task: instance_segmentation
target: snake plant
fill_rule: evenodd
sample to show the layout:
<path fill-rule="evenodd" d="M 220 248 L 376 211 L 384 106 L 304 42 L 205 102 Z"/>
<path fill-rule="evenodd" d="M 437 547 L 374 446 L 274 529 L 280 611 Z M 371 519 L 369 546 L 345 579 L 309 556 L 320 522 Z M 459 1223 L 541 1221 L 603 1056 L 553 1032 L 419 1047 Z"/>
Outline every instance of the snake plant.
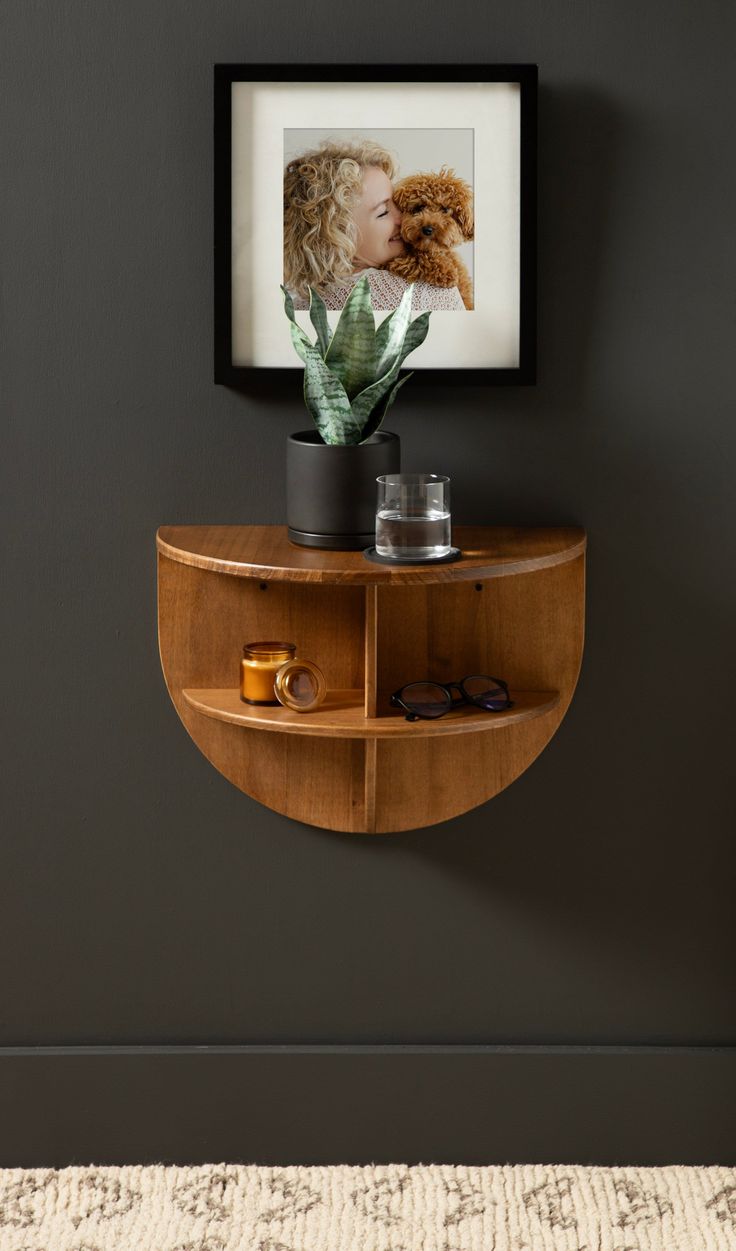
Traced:
<path fill-rule="evenodd" d="M 397 375 L 406 357 L 425 340 L 428 330 L 430 312 L 425 312 L 410 321 L 413 284 L 409 285 L 396 309 L 376 329 L 368 279 L 366 274 L 354 286 L 342 310 L 334 331 L 329 326 L 325 304 L 314 288 L 310 287 L 310 318 L 317 335 L 314 345 L 296 321 L 293 300 L 285 287 L 281 285 L 293 344 L 304 365 L 304 400 L 325 444 L 345 445 L 363 443 L 379 428 L 399 389 L 411 374 L 397 381 Z"/>

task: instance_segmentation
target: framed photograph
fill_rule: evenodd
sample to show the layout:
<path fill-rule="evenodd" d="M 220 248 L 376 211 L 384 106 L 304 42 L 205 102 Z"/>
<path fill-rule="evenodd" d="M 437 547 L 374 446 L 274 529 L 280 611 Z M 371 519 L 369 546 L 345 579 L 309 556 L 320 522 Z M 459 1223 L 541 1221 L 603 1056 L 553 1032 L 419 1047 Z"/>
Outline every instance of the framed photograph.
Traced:
<path fill-rule="evenodd" d="M 367 274 L 377 324 L 396 307 L 409 282 L 414 284 L 412 310 L 432 309 L 428 336 L 406 362 L 418 379 L 531 385 L 536 379 L 536 148 L 537 70 L 536 65 L 412 66 L 220 64 L 215 66 L 215 382 L 235 386 L 304 368 L 291 342 L 282 286 L 292 295 L 296 318 L 313 340 L 316 336 L 309 315 L 309 286 L 320 292 L 333 327 L 355 280 Z"/>

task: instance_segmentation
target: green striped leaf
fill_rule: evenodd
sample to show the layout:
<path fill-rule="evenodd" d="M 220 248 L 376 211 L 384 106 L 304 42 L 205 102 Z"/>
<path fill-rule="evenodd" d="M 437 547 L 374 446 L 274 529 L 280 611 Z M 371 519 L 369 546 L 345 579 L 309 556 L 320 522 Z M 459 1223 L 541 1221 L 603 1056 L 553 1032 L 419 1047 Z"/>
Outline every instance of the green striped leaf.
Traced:
<path fill-rule="evenodd" d="M 401 386 L 413 376 L 412 371 L 395 383 L 387 398 L 380 400 L 369 417 L 363 429 L 361 442 L 363 442 L 379 429 Z"/>
<path fill-rule="evenodd" d="M 424 311 L 409 324 L 400 352 L 402 365 L 408 355 L 423 343 L 426 338 L 429 327 L 430 311 Z"/>
<path fill-rule="evenodd" d="M 381 407 L 384 395 L 394 386 L 399 371 L 404 361 L 411 351 L 422 343 L 426 337 L 428 331 L 430 312 L 426 311 L 414 320 L 407 328 L 404 340 L 384 376 L 370 386 L 352 401 L 352 409 L 356 419 L 364 424 L 365 428 L 372 425 L 372 433 L 378 428 L 385 414 L 386 406 Z M 381 416 L 376 417 L 377 409 Z"/>
<path fill-rule="evenodd" d="M 349 399 L 358 394 L 376 377 L 375 366 L 375 320 L 371 302 L 370 287 L 367 275 L 363 275 L 354 286 L 346 301 L 324 358 L 329 367 L 341 380 Z"/>
<path fill-rule="evenodd" d="M 326 306 L 315 288 L 310 288 L 310 318 L 318 335 L 314 345 L 296 320 L 293 300 L 285 286 L 281 286 L 293 344 L 305 367 L 304 382 L 305 404 L 324 442 L 335 445 L 357 444 L 366 440 L 379 428 L 398 391 L 411 374 L 399 380 L 398 373 L 406 357 L 425 340 L 429 325 L 429 310 L 411 321 L 412 285 L 407 288 L 398 306 L 376 331 L 368 278 L 366 274 L 356 283 L 345 304 L 333 334 L 328 323 Z"/>
<path fill-rule="evenodd" d="M 292 342 L 295 349 L 302 360 L 306 364 L 307 357 L 306 350 L 313 347 L 308 337 L 296 320 L 293 300 L 287 289 L 281 284 L 281 289 L 284 295 L 285 310 L 290 320 L 290 330 Z"/>
<path fill-rule="evenodd" d="M 414 284 L 410 284 L 405 291 L 397 308 L 381 323 L 376 334 L 376 349 L 375 376 L 380 377 L 384 375 L 390 367 L 403 342 L 410 322 L 413 291 Z"/>
<path fill-rule="evenodd" d="M 355 420 L 362 426 L 369 422 L 376 408 L 394 385 L 401 365 L 401 360 L 397 357 L 394 363 L 386 374 L 368 387 L 352 401 L 352 410 Z"/>
<path fill-rule="evenodd" d="M 341 381 L 324 362 L 317 348 L 310 345 L 306 355 L 304 381 L 304 401 L 324 442 L 328 444 L 353 444 L 361 441 L 362 427 L 353 414 L 349 400 Z"/>
<path fill-rule="evenodd" d="M 325 303 L 314 288 L 309 287 L 310 295 L 310 318 L 317 333 L 316 345 L 319 349 L 324 360 L 332 338 L 332 331 L 329 325 Z"/>

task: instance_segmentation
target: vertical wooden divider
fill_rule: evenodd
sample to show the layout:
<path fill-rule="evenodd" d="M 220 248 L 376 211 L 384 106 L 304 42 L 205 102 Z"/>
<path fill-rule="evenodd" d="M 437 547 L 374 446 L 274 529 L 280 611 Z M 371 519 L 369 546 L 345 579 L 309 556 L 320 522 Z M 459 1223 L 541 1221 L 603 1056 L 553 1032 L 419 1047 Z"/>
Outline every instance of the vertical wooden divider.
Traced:
<path fill-rule="evenodd" d="M 377 716 L 377 672 L 378 656 L 377 652 L 378 632 L 378 587 L 368 585 L 365 590 L 365 717 L 373 717 Z"/>
<path fill-rule="evenodd" d="M 368 585 L 365 589 L 365 673 L 364 677 L 365 693 L 365 717 L 375 718 L 377 714 L 378 620 L 378 601 L 379 587 Z M 371 833 L 375 832 L 376 807 L 377 759 L 378 741 L 374 738 L 364 740 L 365 811 L 365 831 Z"/>
<path fill-rule="evenodd" d="M 390 581 L 365 568 L 360 554 L 299 552 L 289 545 L 281 527 L 171 527 L 159 532 L 159 646 L 167 687 L 183 723 L 201 752 L 229 781 L 257 801 L 293 819 L 327 829 L 376 834 L 420 829 L 452 818 L 487 801 L 519 776 L 552 738 L 574 693 L 583 650 L 585 537 L 580 529 L 459 528 L 466 567 L 393 571 Z M 241 725 L 229 715 L 237 702 L 238 661 L 244 640 L 259 637 L 294 638 L 301 650 L 323 669 L 334 692 L 353 692 L 341 720 L 341 709 L 328 730 L 284 721 L 283 730 Z M 473 671 L 496 673 L 507 679 L 523 705 L 523 695 L 555 695 L 529 715 L 496 722 L 457 713 L 439 726 L 408 726 L 388 706 L 389 693 L 408 680 L 453 681 Z M 363 681 L 363 718 L 355 717 L 355 692 Z M 206 707 L 190 697 L 212 696 Z"/>

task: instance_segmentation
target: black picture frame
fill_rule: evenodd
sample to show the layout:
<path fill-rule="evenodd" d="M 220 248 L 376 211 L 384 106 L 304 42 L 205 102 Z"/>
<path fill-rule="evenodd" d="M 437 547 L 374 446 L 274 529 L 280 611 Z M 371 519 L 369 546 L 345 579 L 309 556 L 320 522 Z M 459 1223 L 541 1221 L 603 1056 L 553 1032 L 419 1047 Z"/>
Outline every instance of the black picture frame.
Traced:
<path fill-rule="evenodd" d="M 450 65 L 412 65 L 308 64 L 302 65 L 222 63 L 214 65 L 214 327 L 215 383 L 242 389 L 257 378 L 259 382 L 293 377 L 293 370 L 304 368 L 292 348 L 284 314 L 284 363 L 277 366 L 233 359 L 233 86 L 237 83 L 253 84 L 253 88 L 269 84 L 344 83 L 367 85 L 386 83 L 471 83 L 478 87 L 494 84 L 519 85 L 518 156 L 518 283 L 513 300 L 518 297 L 518 354 L 515 366 L 454 366 L 427 368 L 420 363 L 410 365 L 416 381 L 506 385 L 532 385 L 536 382 L 537 216 L 537 66 L 533 64 Z M 282 280 L 282 274 L 274 274 L 275 289 Z"/>

